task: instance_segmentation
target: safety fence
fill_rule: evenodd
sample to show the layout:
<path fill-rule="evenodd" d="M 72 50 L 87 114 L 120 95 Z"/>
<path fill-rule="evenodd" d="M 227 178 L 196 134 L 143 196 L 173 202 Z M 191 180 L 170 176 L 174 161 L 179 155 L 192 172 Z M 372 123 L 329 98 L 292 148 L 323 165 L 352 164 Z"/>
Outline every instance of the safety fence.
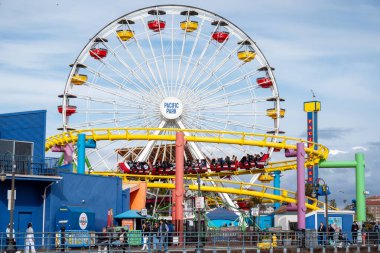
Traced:
<path fill-rule="evenodd" d="M 60 233 L 34 233 L 33 239 L 23 233 L 15 233 L 12 239 L 8 237 L 6 233 L 0 233 L 0 252 L 33 252 L 34 248 L 37 252 L 140 252 L 142 251 L 149 252 L 163 251 L 178 252 L 256 252 L 260 251 L 291 252 L 298 252 L 304 250 L 317 252 L 323 249 L 321 252 L 329 251 L 356 252 L 365 246 L 370 251 L 375 252 L 380 251 L 379 241 L 380 237 L 378 232 L 367 232 L 359 235 L 355 238 L 355 234 L 335 233 L 318 233 L 315 231 L 289 231 L 251 232 L 228 230 L 218 230 L 199 233 L 195 232 L 186 232 L 181 234 L 175 233 L 159 233 L 155 232 L 143 233 L 141 231 L 113 232 L 99 233 L 84 231 L 79 231 Z"/>
<path fill-rule="evenodd" d="M 59 158 L 44 157 L 36 157 L 24 155 L 20 155 L 2 154 L 0 152 L 0 173 L 11 174 L 13 170 L 16 175 L 24 175 L 47 176 L 58 176 L 58 167 Z"/>

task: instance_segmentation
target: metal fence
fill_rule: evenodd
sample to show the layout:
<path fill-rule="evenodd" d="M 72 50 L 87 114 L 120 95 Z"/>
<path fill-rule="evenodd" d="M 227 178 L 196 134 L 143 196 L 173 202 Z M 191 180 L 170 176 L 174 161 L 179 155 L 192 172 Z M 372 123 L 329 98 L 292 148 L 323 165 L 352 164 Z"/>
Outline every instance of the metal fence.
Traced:
<path fill-rule="evenodd" d="M 352 240 L 348 240 L 349 235 L 340 233 L 318 233 L 314 231 L 300 231 L 296 232 L 286 231 L 259 232 L 227 231 L 218 230 L 201 233 L 193 232 L 186 232 L 181 235 L 176 233 L 170 233 L 167 235 L 162 235 L 150 232 L 145 234 L 140 231 L 131 231 L 123 233 L 117 232 L 98 233 L 85 231 L 77 231 L 61 233 L 34 233 L 33 243 L 30 238 L 25 237 L 25 233 L 15 233 L 15 246 L 19 252 L 32 252 L 32 246 L 39 252 L 141 252 L 142 248 L 145 252 L 156 252 L 160 250 L 166 252 L 255 252 L 266 250 L 280 252 L 297 252 L 303 249 L 309 252 L 312 250 L 323 252 L 333 249 L 334 251 L 356 252 L 356 250 L 365 247 L 374 252 L 380 251 L 379 240 L 379 233 L 366 232 L 364 237 L 355 244 Z M 6 236 L 6 233 L 0 233 L 0 252 L 5 252 L 9 249 L 10 241 Z"/>
<path fill-rule="evenodd" d="M 0 154 L 0 173 L 11 174 L 13 169 L 15 170 L 15 174 L 24 175 L 35 175 L 52 176 L 56 176 L 58 173 L 58 164 L 59 158 L 47 158 L 35 157 L 23 155 L 18 155 Z"/>

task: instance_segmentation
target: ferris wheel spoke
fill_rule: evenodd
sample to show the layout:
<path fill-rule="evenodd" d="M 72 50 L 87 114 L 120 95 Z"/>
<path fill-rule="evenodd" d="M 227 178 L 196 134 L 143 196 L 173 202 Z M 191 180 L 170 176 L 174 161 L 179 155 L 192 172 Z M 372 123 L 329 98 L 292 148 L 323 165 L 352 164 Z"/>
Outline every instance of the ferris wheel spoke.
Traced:
<path fill-rule="evenodd" d="M 187 29 L 185 29 L 185 31 L 183 35 L 181 50 L 179 61 L 179 65 L 177 71 L 176 79 L 175 83 L 178 84 L 178 81 L 180 77 L 182 62 L 182 60 L 185 48 L 186 39 L 187 33 Z M 189 18 L 189 12 L 187 15 L 187 22 Z M 180 85 L 177 86 L 179 86 L 178 89 L 181 89 Z"/>
<path fill-rule="evenodd" d="M 202 87 L 201 85 L 197 85 L 197 88 L 193 89 L 197 92 L 199 92 L 201 93 L 205 91 L 211 87 L 214 84 L 218 82 L 219 82 L 233 73 L 237 70 L 241 68 L 241 66 L 245 63 L 238 63 L 232 68 L 231 68 L 227 71 L 210 82 L 206 85 Z"/>
<path fill-rule="evenodd" d="M 148 85 L 147 87 L 143 79 L 138 75 L 137 76 L 137 72 L 125 62 L 113 48 L 109 46 L 105 43 L 103 43 L 104 46 L 109 50 L 110 50 L 118 62 L 126 68 L 132 76 L 133 76 L 138 80 L 141 85 L 145 87 L 149 90 L 150 88 Z M 133 80 L 128 78 L 128 76 L 125 76 L 126 79 L 137 89 L 141 91 L 143 91 L 138 84 L 136 84 Z"/>
<path fill-rule="evenodd" d="M 205 96 L 203 97 L 208 97 L 218 92 L 223 89 L 229 88 L 236 84 L 237 85 L 241 84 L 240 83 L 240 81 L 248 79 L 251 77 L 256 75 L 256 74 L 260 72 L 256 70 L 247 73 L 233 80 L 226 82 L 228 83 L 223 83 L 219 86 L 214 88 L 215 89 L 209 89 L 209 91 L 202 93 L 196 93 Z M 255 85 L 251 85 L 249 86 L 253 88 L 252 89 L 256 88 L 259 86 L 256 84 Z"/>
<path fill-rule="evenodd" d="M 167 84 L 169 83 L 168 74 L 168 70 L 166 60 L 164 45 L 163 41 L 163 37 L 161 32 L 161 28 L 159 31 L 160 37 L 161 48 L 162 56 L 164 64 L 166 85 Z M 157 8 L 156 9 L 158 12 Z M 169 86 L 168 89 L 169 91 Z"/>
<path fill-rule="evenodd" d="M 205 21 L 205 17 L 203 17 L 200 25 L 198 29 L 198 31 L 192 47 L 190 55 L 187 61 L 186 67 L 179 85 L 179 87 L 182 87 L 184 85 L 184 81 L 185 79 L 190 66 L 190 64 L 192 61 L 193 56 L 200 37 L 203 26 Z M 182 92 L 178 95 L 180 96 L 184 95 L 183 94 L 184 89 L 182 89 Z"/>
<path fill-rule="evenodd" d="M 222 43 L 222 44 L 214 54 L 208 62 L 204 68 L 202 68 L 198 75 L 189 86 L 189 87 L 193 87 L 194 90 L 196 90 L 212 77 L 223 65 L 231 59 L 231 57 L 235 55 L 240 47 L 240 45 L 234 48 L 219 64 L 210 71 L 208 71 L 208 75 L 201 81 L 199 81 L 199 80 L 205 72 L 206 68 L 208 70 L 210 65 L 210 64 L 214 62 L 216 57 L 220 54 L 225 44 L 226 43 Z"/>
<path fill-rule="evenodd" d="M 153 98 L 153 95 L 149 94 L 149 92 L 143 90 L 139 93 L 126 87 L 122 84 L 110 77 L 91 68 L 92 67 L 87 67 L 88 70 L 96 76 L 98 76 L 102 78 L 104 80 L 116 86 L 116 87 L 125 91 L 125 96 L 127 96 L 127 95 L 132 98 L 136 98 L 142 97 Z M 89 84 L 96 85 L 98 84 L 92 83 L 88 81 L 85 85 L 89 86 L 87 85 Z M 101 87 L 100 85 L 97 86 Z"/>
<path fill-rule="evenodd" d="M 212 38 L 211 35 L 207 42 L 201 54 L 197 59 L 197 60 L 192 69 L 191 73 L 185 82 L 185 85 L 188 85 L 190 81 L 191 81 L 193 76 L 198 69 L 199 65 L 201 65 L 200 62 L 202 61 L 205 54 L 207 50 L 212 42 Z M 217 30 L 218 26 L 215 26 L 215 27 L 212 33 L 213 33 Z M 221 21 L 221 19 L 218 20 Z"/>
<path fill-rule="evenodd" d="M 230 100 L 238 100 L 242 98 L 246 98 L 248 93 L 252 91 L 253 89 L 252 87 L 248 86 L 249 87 L 244 87 L 240 89 L 233 90 L 228 92 L 223 92 L 215 93 L 212 95 L 209 94 L 208 96 L 204 95 L 200 97 L 201 100 L 203 104 L 208 104 L 206 103 L 210 102 L 220 101 L 220 99 L 224 99 L 230 98 Z M 251 102 L 266 101 L 263 99 L 267 99 L 267 97 L 265 98 L 255 98 L 253 97 Z"/>
<path fill-rule="evenodd" d="M 166 97 L 168 94 L 165 87 L 162 77 L 160 68 L 158 65 L 157 59 L 152 44 L 147 28 L 145 24 L 147 24 L 142 16 L 141 20 L 143 24 L 144 28 L 147 38 L 151 53 L 153 57 L 154 61 L 160 81 L 162 88 L 163 93 Z M 158 14 L 157 17 L 157 21 L 159 22 L 158 18 Z M 159 83 L 158 81 L 157 84 Z"/>
<path fill-rule="evenodd" d="M 94 102 L 98 103 L 105 104 L 113 105 L 119 107 L 133 108 L 134 109 L 141 110 L 142 108 L 142 107 L 135 103 L 120 103 L 115 100 L 116 99 L 111 99 L 99 98 L 91 96 L 92 97 L 88 96 L 77 95 L 77 99 L 87 101 Z M 144 109 L 148 109 L 153 110 L 159 112 L 159 110 L 155 106 L 151 104 L 147 104 Z"/>
<path fill-rule="evenodd" d="M 126 92 L 122 94 L 121 94 L 115 90 L 114 89 L 106 88 L 97 84 L 88 82 L 84 85 L 87 86 L 102 92 L 106 94 L 111 95 L 111 94 L 117 97 L 124 99 L 126 99 L 126 101 L 131 102 L 133 101 L 135 104 L 139 104 L 143 106 L 146 104 L 144 102 L 143 104 L 144 97 L 131 96 L 133 95 Z"/>
<path fill-rule="evenodd" d="M 141 67 L 139 62 L 137 61 L 136 57 L 132 54 L 130 49 L 119 39 L 118 39 L 121 44 L 122 44 L 123 48 L 127 51 L 128 55 L 132 60 L 137 67 L 138 65 L 138 70 L 140 70 L 142 74 L 145 78 L 149 84 L 151 86 L 149 86 L 144 82 L 143 81 L 144 86 L 148 88 L 148 90 L 151 89 L 158 91 L 157 90 L 156 86 L 154 85 L 151 79 L 143 67 Z M 145 62 L 146 66 L 148 64 L 146 58 L 145 57 Z M 131 31 L 132 30 L 129 25 L 128 23 L 128 26 Z M 115 35 L 117 36 L 116 33 Z M 137 45 L 137 42 L 136 43 Z"/>
<path fill-rule="evenodd" d="M 118 122 L 130 121 L 134 120 L 138 120 L 138 119 L 142 120 L 144 116 L 142 115 L 138 115 L 140 116 L 132 117 L 123 117 L 112 119 L 105 119 L 99 120 L 87 121 L 76 124 L 72 124 L 72 127 L 75 128 L 87 127 L 100 125 L 113 123 Z"/>

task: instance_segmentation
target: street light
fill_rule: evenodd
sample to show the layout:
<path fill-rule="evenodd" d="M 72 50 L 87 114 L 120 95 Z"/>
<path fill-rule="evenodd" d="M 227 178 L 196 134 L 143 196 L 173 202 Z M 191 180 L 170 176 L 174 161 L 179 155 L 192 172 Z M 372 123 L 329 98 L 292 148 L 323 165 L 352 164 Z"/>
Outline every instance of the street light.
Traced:
<path fill-rule="evenodd" d="M 328 232 L 328 191 L 329 193 L 328 187 L 325 181 L 321 178 L 317 178 L 316 180 L 316 184 L 323 187 L 322 188 L 322 190 L 325 196 L 325 220 L 326 232 Z M 313 195 L 317 195 L 315 187 L 313 190 L 312 196 Z M 321 180 L 324 183 L 321 185 L 320 183 Z M 327 236 L 327 233 L 326 234 Z"/>
<path fill-rule="evenodd" d="M 11 190 L 10 209 L 10 219 L 9 226 L 10 224 L 9 241 L 6 250 L 7 253 L 15 253 L 16 251 L 14 243 L 13 233 L 14 227 L 14 205 L 15 185 L 15 177 L 16 165 L 14 160 L 14 156 L 8 151 L 4 154 L 4 160 L 2 163 L 2 172 L 0 176 L 1 181 L 5 181 L 6 177 L 5 170 L 5 163 L 6 157 L 7 155 L 11 155 L 12 167 Z"/>
<path fill-rule="evenodd" d="M 197 208 L 198 216 L 198 235 L 197 248 L 196 252 L 198 253 L 202 252 L 201 237 L 201 208 Z M 200 179 L 200 175 L 201 174 L 197 173 L 197 182 L 198 186 L 197 193 L 198 198 L 202 197 L 201 196 L 200 183 L 201 183 Z M 199 202 L 199 199 L 198 200 Z"/>

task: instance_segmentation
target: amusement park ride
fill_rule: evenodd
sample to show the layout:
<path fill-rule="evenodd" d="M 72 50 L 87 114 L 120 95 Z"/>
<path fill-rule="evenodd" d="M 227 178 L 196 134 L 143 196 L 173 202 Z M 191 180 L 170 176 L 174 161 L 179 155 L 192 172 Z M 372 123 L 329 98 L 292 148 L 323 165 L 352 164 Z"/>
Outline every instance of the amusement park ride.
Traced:
<path fill-rule="evenodd" d="M 184 197 L 184 184 L 192 191 L 198 190 L 197 175 L 201 177 L 200 189 L 205 196 L 215 200 L 212 205 L 225 205 L 239 213 L 240 207 L 235 199 L 252 196 L 272 201 L 277 208 L 282 203 L 297 203 L 299 199 L 309 211 L 323 208 L 324 203 L 312 198 L 300 199 L 294 192 L 280 188 L 280 174 L 285 171 L 308 167 L 308 182 L 315 183 L 319 164 L 328 167 L 336 166 L 326 161 L 328 157 L 328 149 L 316 141 L 316 114 L 319 110 L 311 104 L 305 104 L 305 111 L 311 112 L 308 131 L 314 130 L 306 140 L 284 136 L 280 128 L 280 121 L 285 115 L 273 70 L 254 40 L 227 19 L 205 10 L 188 6 L 164 5 L 146 8 L 129 13 L 113 21 L 98 32 L 84 47 L 72 65 L 63 94 L 59 95 L 63 103 L 57 107 L 63 118 L 62 133 L 47 139 L 46 149 L 64 153 L 62 163 L 75 165 L 78 173 L 85 173 L 85 163 L 89 173 L 118 176 L 127 181 L 143 181 L 150 190 L 146 198 L 155 200 L 153 214 L 165 205 L 181 210 Z M 356 167 L 360 177 L 364 171 L 364 160 L 349 163 L 350 167 Z M 285 150 L 286 160 L 273 161 L 273 154 Z M 357 192 L 357 203 L 365 202 L 360 193 L 364 185 L 364 177 Z M 358 220 L 365 221 L 365 211 L 359 210 Z M 274 186 L 253 183 L 258 180 L 266 184 L 274 179 Z M 260 154 L 260 158 L 252 159 L 248 154 Z M 175 220 L 184 218 L 173 213 Z M 229 156 L 218 161 L 212 159 Z"/>

